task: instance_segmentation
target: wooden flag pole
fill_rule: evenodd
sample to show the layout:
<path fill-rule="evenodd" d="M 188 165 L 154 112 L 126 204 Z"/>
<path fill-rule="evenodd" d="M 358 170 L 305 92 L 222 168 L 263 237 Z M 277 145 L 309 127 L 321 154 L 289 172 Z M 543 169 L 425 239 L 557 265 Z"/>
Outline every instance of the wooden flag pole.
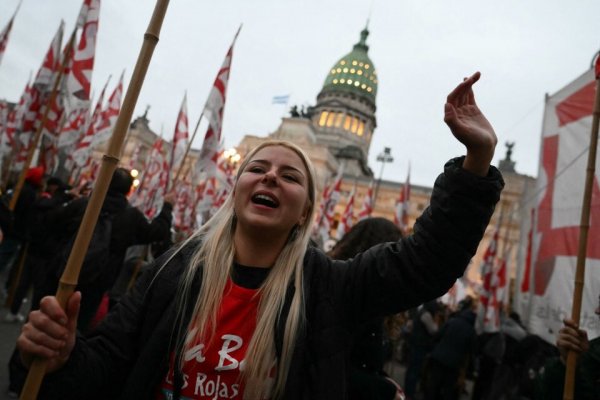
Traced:
<path fill-rule="evenodd" d="M 58 88 L 63 76 L 69 59 L 70 59 L 74 44 L 76 33 L 76 29 L 74 29 L 69 41 L 59 72 L 55 78 L 52 90 L 47 102 L 46 103 L 43 115 L 39 125 L 36 130 L 30 147 L 28 151 L 27 157 L 11 198 L 9 205 L 10 210 L 14 211 L 25 181 L 26 175 L 32 161 L 35 151 L 38 147 L 43 129 L 47 121 L 50 109 L 57 96 L 59 91 Z"/>
<path fill-rule="evenodd" d="M 57 300 L 64 309 L 77 284 L 80 269 L 97 221 L 110 181 L 119 161 L 124 140 L 155 46 L 159 39 L 159 34 L 169 2 L 169 0 L 157 0 L 132 76 L 127 92 L 105 155 L 103 156 L 99 174 L 84 214 L 83 218 L 64 271 L 61 277 L 56 295 Z M 21 400 L 32 400 L 36 398 L 45 373 L 47 359 L 35 358 L 32 363 L 21 396 Z"/>
<path fill-rule="evenodd" d="M 590 212 L 593 186 L 595 171 L 600 115 L 600 52 L 596 58 L 596 66 L 595 70 L 596 84 L 596 93 L 593 112 L 593 116 L 587 165 L 585 185 L 581 217 L 577 259 L 575 277 L 571 319 L 577 323 L 579 322 L 580 318 L 585 272 L 585 263 L 587 251 L 588 233 L 590 225 Z M 577 353 L 569 350 L 567 358 L 564 389 L 563 394 L 563 400 L 574 400 L 574 395 L 575 374 L 577 358 Z"/>

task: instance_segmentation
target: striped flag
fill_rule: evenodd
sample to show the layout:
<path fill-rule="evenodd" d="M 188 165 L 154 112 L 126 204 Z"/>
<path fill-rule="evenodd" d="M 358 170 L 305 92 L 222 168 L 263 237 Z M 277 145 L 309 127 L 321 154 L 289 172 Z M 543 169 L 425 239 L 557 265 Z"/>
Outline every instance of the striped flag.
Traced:
<path fill-rule="evenodd" d="M 198 160 L 196 164 L 197 171 L 196 175 L 201 176 L 203 171 L 209 176 L 213 176 L 216 172 L 219 153 L 221 146 L 221 139 L 224 109 L 229 78 L 233 54 L 233 49 L 240 30 L 239 28 L 225 57 L 223 64 L 218 72 L 203 111 L 203 115 L 208 119 L 209 123 L 204 139 Z"/>

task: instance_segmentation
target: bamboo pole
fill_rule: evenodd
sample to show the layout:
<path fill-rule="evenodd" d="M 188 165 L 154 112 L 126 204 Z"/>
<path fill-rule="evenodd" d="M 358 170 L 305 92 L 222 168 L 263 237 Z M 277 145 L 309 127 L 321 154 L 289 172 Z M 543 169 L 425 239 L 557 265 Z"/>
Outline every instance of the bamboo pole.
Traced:
<path fill-rule="evenodd" d="M 76 29 L 74 29 L 69 40 L 59 72 L 55 78 L 52 90 L 47 102 L 46 103 L 43 115 L 39 125 L 36 130 L 30 147 L 28 151 L 27 157 L 22 170 L 20 174 L 9 204 L 10 211 L 14 211 L 25 181 L 26 174 L 31 164 L 35 151 L 38 147 L 43 129 L 47 121 L 50 109 L 57 96 L 59 91 L 58 88 L 62 79 L 73 49 L 76 35 Z"/>
<path fill-rule="evenodd" d="M 81 266 L 95 227 L 110 181 L 119 161 L 125 136 L 155 47 L 159 39 L 159 34 L 169 2 L 169 0 L 157 0 L 131 79 L 127 92 L 105 155 L 103 157 L 98 177 L 84 214 L 83 218 L 64 271 L 61 277 L 56 295 L 57 300 L 64 309 L 76 286 Z M 35 358 L 32 363 L 21 396 L 21 400 L 32 400 L 36 398 L 46 370 L 47 359 Z"/>
<path fill-rule="evenodd" d="M 580 318 L 585 272 L 585 263 L 587 251 L 588 234 L 590 225 L 590 213 L 593 185 L 595 174 L 596 157 L 598 141 L 598 135 L 600 116 L 600 52 L 596 59 L 596 93 L 593 112 L 592 128 L 591 129 L 584 193 L 580 226 L 580 230 L 576 268 L 571 319 L 577 323 L 579 322 Z M 564 389 L 563 394 L 563 400 L 574 400 L 574 395 L 575 374 L 577 358 L 577 353 L 569 350 L 567 358 Z"/>

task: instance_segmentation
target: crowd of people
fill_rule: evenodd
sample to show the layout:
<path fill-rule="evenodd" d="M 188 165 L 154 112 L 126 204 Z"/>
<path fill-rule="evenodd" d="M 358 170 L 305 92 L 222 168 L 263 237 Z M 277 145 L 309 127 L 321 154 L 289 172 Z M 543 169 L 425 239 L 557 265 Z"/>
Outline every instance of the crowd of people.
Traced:
<path fill-rule="evenodd" d="M 437 301 L 464 272 L 485 231 L 504 185 L 499 171 L 490 165 L 497 140 L 494 130 L 475 103 L 472 86 L 481 76 L 477 73 L 461 82 L 448 96 L 443 116 L 453 135 L 466 147 L 466 155 L 449 161 L 435 183 L 429 207 L 416 222 L 412 233 L 405 238 L 395 224 L 380 217 L 359 221 L 327 254 L 314 245 L 311 235 L 317 200 L 315 173 L 307 155 L 293 143 L 267 140 L 248 153 L 238 169 L 234 189 L 218 212 L 195 233 L 179 243 L 170 243 L 173 196 L 166 194 L 163 209 L 151 222 L 126 200 L 133 181 L 128 171 L 119 167 L 113 175 L 76 290 L 63 309 L 53 295 L 89 198 L 51 177 L 42 192 L 43 171 L 31 169 L 13 214 L 2 223 L 3 240 L 0 246 L 0 268 L 13 270 L 7 282 L 16 282 L 6 322 L 25 322 L 10 361 L 10 392 L 19 393 L 33 357 L 47 358 L 47 374 L 40 390 L 40 398 L 57 399 L 357 399 L 459 399 L 469 378 L 475 381 L 474 399 L 533 398 L 536 382 L 551 379 L 546 375 L 530 377 L 539 371 L 524 354 L 537 344 L 536 360 L 551 361 L 542 340 L 526 333 L 515 314 L 506 318 L 500 333 L 477 336 L 474 327 L 476 301 L 468 297 L 457 310 L 450 310 Z M 598 342 L 588 343 L 586 334 L 569 320 L 557 340 L 561 356 L 551 373 L 560 375 L 564 350 L 582 351 L 592 384 L 597 388 Z M 156 244 L 155 260 L 138 273 L 144 252 L 133 246 Z M 388 364 L 395 360 L 406 364 L 405 382 L 395 381 Z M 33 293 L 30 313 L 26 318 L 18 313 L 30 287 Z M 520 380 L 527 375 L 530 392 Z M 588 380 L 577 387 L 587 389 Z"/>

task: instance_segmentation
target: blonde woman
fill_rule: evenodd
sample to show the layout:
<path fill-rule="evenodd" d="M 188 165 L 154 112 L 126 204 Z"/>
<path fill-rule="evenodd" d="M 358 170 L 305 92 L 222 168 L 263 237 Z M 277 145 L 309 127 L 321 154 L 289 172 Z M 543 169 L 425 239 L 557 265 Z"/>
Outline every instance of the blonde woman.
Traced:
<path fill-rule="evenodd" d="M 346 373 L 349 339 L 355 326 L 376 316 L 398 312 L 443 294 L 461 276 L 477 247 L 492 214 L 504 183 L 498 171 L 490 165 L 497 140 L 493 129 L 474 101 L 472 86 L 481 76 L 477 73 L 460 83 L 447 99 L 444 118 L 455 137 L 467 147 L 466 156 L 449 161 L 435 184 L 430 206 L 415 224 L 414 234 L 397 242 L 378 245 L 348 261 L 334 261 L 308 244 L 316 204 L 315 177 L 310 161 L 298 147 L 286 142 L 265 142 L 249 153 L 240 167 L 233 192 L 216 215 L 185 243 L 156 261 L 155 267 L 142 277 L 133 292 L 114 308 L 94 334 L 84 339 L 76 336 L 75 322 L 81 294 L 74 293 L 63 312 L 53 297 L 43 299 L 40 311 L 32 312 L 17 342 L 25 362 L 33 355 L 49 358 L 49 372 L 41 392 L 45 398 L 202 399 L 343 399 L 347 397 Z"/>

